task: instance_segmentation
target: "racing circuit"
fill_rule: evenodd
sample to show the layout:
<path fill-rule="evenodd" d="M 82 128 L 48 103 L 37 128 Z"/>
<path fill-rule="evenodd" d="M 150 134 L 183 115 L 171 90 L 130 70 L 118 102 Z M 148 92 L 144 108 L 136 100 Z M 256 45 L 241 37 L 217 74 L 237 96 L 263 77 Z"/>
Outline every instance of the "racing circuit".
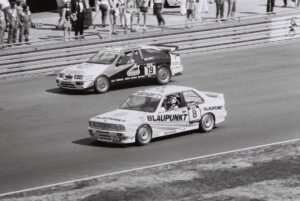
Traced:
<path fill-rule="evenodd" d="M 201 53 L 183 57 L 184 75 L 173 79 L 171 84 L 189 86 L 202 90 L 220 92 L 225 93 L 226 107 L 228 114 L 226 121 L 216 129 L 207 134 L 201 134 L 197 132 L 191 132 L 156 140 L 146 146 L 141 147 L 133 145 L 123 146 L 104 144 L 91 140 L 87 131 L 88 121 L 92 116 L 115 109 L 132 92 L 155 85 L 155 82 L 148 82 L 136 83 L 115 87 L 107 93 L 99 95 L 92 92 L 67 92 L 57 89 L 55 81 L 55 75 L 21 78 L 1 81 L 0 90 L 0 122 L 1 134 L 0 149 L 1 153 L 0 168 L 0 194 L 55 183 L 151 165 L 216 153 L 299 138 L 300 100 L 300 72 L 299 63 L 300 39 L 290 41 L 239 48 L 224 51 L 220 50 L 207 53 Z"/>

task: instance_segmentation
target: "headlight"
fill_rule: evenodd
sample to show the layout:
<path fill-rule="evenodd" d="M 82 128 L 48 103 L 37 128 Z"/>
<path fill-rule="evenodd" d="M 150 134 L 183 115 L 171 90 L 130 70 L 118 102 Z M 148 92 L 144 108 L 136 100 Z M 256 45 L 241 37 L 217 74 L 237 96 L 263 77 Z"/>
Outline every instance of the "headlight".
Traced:
<path fill-rule="evenodd" d="M 74 79 L 82 80 L 83 79 L 83 75 L 74 75 Z"/>
<path fill-rule="evenodd" d="M 64 73 L 59 73 L 59 78 L 63 78 L 64 77 Z"/>

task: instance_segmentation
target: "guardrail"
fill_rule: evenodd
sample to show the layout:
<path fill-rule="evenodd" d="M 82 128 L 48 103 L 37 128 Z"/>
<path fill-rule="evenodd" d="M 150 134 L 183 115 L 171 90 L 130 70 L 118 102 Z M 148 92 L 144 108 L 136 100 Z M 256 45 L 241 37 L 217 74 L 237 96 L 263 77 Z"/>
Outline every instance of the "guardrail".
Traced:
<path fill-rule="evenodd" d="M 211 26 L 200 26 L 188 31 L 184 30 L 175 30 L 171 29 L 165 34 L 153 34 L 153 32 L 141 34 L 137 37 L 126 38 L 125 36 L 112 39 L 102 38 L 102 42 L 96 41 L 92 41 L 82 40 L 86 41 L 79 45 L 74 44 L 67 47 L 56 48 L 56 44 L 51 48 L 41 49 L 37 49 L 31 52 L 25 52 L 18 54 L 14 54 L 2 55 L 0 61 L 0 77 L 3 75 L 15 75 L 23 73 L 42 71 L 45 70 L 50 71 L 54 69 L 61 68 L 66 65 L 76 64 L 84 61 L 90 56 L 102 48 L 117 45 L 117 46 L 124 45 L 134 42 L 136 44 L 164 44 L 173 45 L 175 44 L 179 46 L 178 52 L 182 54 L 186 54 L 213 50 L 244 45 L 248 45 L 274 41 L 297 38 L 300 36 L 297 32 L 290 34 L 289 32 L 291 24 L 290 23 L 291 18 L 299 19 L 300 14 L 293 14 L 289 13 L 289 15 L 274 15 L 271 19 L 263 15 L 263 19 L 259 18 L 252 21 L 250 20 L 231 21 L 223 25 L 219 23 L 215 23 Z"/>
<path fill-rule="evenodd" d="M 201 21 L 197 21 L 178 24 L 178 23 L 174 24 L 170 24 L 165 26 L 158 27 L 154 30 L 149 30 L 132 34 L 131 35 L 149 34 L 154 33 L 162 33 L 171 30 L 181 30 L 185 31 L 188 30 L 192 30 L 196 28 L 199 28 L 213 24 L 216 25 L 222 25 L 222 24 L 230 22 L 235 23 L 241 23 L 244 19 L 259 18 L 265 17 L 265 19 L 270 19 L 275 17 L 293 13 L 297 14 L 300 10 L 296 7 L 294 11 L 282 11 L 274 13 L 261 13 L 249 15 L 235 17 L 227 20 L 216 20 L 216 19 Z M 66 37 L 57 37 L 59 38 L 41 39 L 32 40 L 29 42 L 15 43 L 5 44 L 1 45 L 0 48 L 18 47 L 22 45 L 38 45 L 43 44 L 41 45 L 53 44 L 53 43 L 65 41 Z M 97 35 L 99 40 L 107 39 L 107 38 L 102 37 L 102 36 L 99 32 L 95 31 L 95 32 L 88 34 L 83 34 L 84 38 L 89 38 Z M 118 37 L 113 37 L 110 23 L 109 25 L 109 29 L 108 40 L 109 39 L 114 39 Z M 73 36 L 72 35 L 71 40 L 82 41 L 82 37 L 77 37 Z M 96 23 L 95 25 L 92 26 L 96 26 Z"/>

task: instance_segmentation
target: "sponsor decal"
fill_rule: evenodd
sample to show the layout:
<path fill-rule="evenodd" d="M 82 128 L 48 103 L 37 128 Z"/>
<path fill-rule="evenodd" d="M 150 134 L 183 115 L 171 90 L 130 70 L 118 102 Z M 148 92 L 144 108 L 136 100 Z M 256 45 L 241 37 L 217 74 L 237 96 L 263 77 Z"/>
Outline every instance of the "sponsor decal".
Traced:
<path fill-rule="evenodd" d="M 223 106 L 212 106 L 208 107 L 204 107 L 204 110 L 222 110 L 223 108 Z"/>
<path fill-rule="evenodd" d="M 144 61 L 147 61 L 154 60 L 154 57 L 147 57 L 149 58 L 144 58 Z"/>
<path fill-rule="evenodd" d="M 132 66 L 127 72 L 127 76 L 135 76 L 140 75 L 140 73 L 139 66 L 136 64 L 132 65 Z"/>
<path fill-rule="evenodd" d="M 151 115 L 147 116 L 147 120 L 150 121 L 156 122 L 157 121 L 173 122 L 178 121 L 185 121 L 188 115 L 186 114 L 169 114 L 167 115 L 160 115 L 154 116 L 156 115 Z"/>

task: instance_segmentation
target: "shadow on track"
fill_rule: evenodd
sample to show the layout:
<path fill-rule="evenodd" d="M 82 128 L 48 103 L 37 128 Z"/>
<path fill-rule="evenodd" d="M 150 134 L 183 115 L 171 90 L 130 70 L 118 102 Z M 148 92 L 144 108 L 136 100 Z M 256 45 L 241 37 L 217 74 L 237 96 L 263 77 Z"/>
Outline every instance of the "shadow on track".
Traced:
<path fill-rule="evenodd" d="M 152 79 L 146 79 L 144 80 L 130 81 L 118 84 L 113 84 L 108 92 L 105 93 L 109 93 L 111 91 L 116 91 L 131 88 L 146 87 L 150 87 L 161 86 L 163 85 L 159 85 L 156 80 Z M 46 90 L 46 92 L 63 95 L 98 95 L 97 93 L 92 90 L 94 89 L 84 90 L 78 90 L 80 91 L 73 90 L 63 89 L 56 87 L 58 88 L 54 88 Z M 170 83 L 174 82 L 171 79 Z"/>

